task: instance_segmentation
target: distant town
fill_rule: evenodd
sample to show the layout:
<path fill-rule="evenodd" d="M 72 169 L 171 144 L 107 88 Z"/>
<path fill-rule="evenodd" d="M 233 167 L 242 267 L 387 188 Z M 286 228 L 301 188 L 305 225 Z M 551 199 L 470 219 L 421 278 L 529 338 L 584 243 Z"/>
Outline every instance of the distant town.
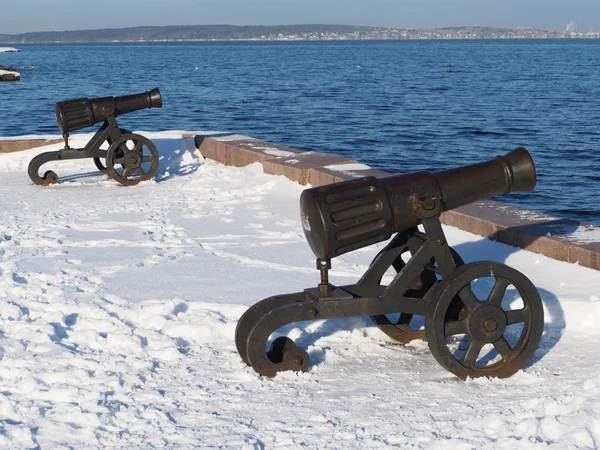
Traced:
<path fill-rule="evenodd" d="M 568 25 L 564 31 L 556 31 L 531 28 L 498 28 L 477 26 L 424 29 L 409 29 L 340 25 L 310 25 L 264 26 L 202 25 L 196 26 L 171 26 L 157 27 L 151 26 L 115 29 L 43 32 L 35 32 L 9 35 L 0 33 L 0 43 L 9 44 L 48 43 L 98 43 L 121 42 L 183 42 L 206 41 L 332 41 L 355 40 L 457 40 L 480 39 L 587 39 L 600 38 L 600 32 L 594 31 L 581 32 Z"/>
<path fill-rule="evenodd" d="M 334 32 L 317 33 L 289 34 L 282 33 L 275 35 L 266 35 L 260 36 L 255 40 L 380 40 L 457 40 L 480 39 L 554 39 L 577 38 L 600 38 L 600 32 L 589 32 L 553 31 L 534 29 L 506 29 L 483 27 L 458 27 L 456 28 L 416 29 L 375 29 L 364 32 L 338 33 Z"/>

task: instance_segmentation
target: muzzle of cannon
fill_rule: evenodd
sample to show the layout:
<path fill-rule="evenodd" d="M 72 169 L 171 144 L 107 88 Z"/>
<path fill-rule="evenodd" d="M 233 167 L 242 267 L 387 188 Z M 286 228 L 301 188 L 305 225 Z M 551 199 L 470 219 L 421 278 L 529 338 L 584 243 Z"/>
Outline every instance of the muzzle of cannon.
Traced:
<path fill-rule="evenodd" d="M 152 178 L 158 169 L 158 152 L 155 145 L 147 138 L 138 134 L 134 134 L 123 128 L 119 128 L 115 117 L 144 109 L 162 108 L 162 98 L 159 88 L 147 92 L 119 97 L 83 98 L 58 102 L 55 106 L 56 120 L 65 141 L 65 146 L 62 150 L 44 153 L 34 158 L 30 163 L 28 171 L 30 177 L 35 184 L 47 186 L 58 182 L 58 177 L 54 171 L 47 171 L 41 178 L 38 171 L 42 165 L 50 161 L 89 158 L 93 158 L 96 167 L 102 172 L 124 185 L 133 185 Z M 103 124 L 83 149 L 72 149 L 69 145 L 69 133 L 93 126 L 99 123 Z M 106 144 L 108 149 L 100 148 Z"/>
<path fill-rule="evenodd" d="M 446 369 L 460 378 L 487 376 L 492 377 L 508 377 L 524 367 L 538 348 L 544 327 L 543 305 L 535 286 L 522 273 L 501 263 L 490 261 L 464 263 L 458 253 L 449 246 L 440 222 L 440 213 L 480 200 L 503 194 L 532 191 L 536 184 L 536 170 L 530 154 L 523 147 L 489 161 L 434 173 L 424 172 L 380 178 L 368 177 L 305 190 L 300 197 L 301 220 L 307 240 L 317 259 L 320 283 L 301 292 L 268 298 L 251 307 L 241 318 L 236 329 L 236 346 L 243 360 L 263 376 L 273 376 L 280 371 L 289 370 L 302 371 L 309 367 L 310 355 L 286 336 L 269 339 L 281 327 L 296 322 L 368 315 L 381 331 L 396 342 L 407 343 L 414 339 L 426 340 L 435 359 Z M 395 236 L 379 253 L 357 283 L 338 287 L 331 285 L 328 278 L 332 258 L 389 239 Z M 396 274 L 390 282 L 386 274 L 391 267 Z"/>

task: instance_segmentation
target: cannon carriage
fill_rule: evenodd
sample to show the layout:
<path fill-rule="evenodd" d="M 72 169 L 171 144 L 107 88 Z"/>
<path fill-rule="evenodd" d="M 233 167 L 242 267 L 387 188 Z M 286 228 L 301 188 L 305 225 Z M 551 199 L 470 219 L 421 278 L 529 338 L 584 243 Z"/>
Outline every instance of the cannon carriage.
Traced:
<path fill-rule="evenodd" d="M 523 274 L 506 265 L 491 261 L 465 262 L 448 244 L 440 220 L 441 213 L 475 201 L 502 194 L 532 191 L 536 184 L 535 166 L 529 154 L 523 147 L 490 161 L 435 173 L 424 172 L 380 178 L 368 177 L 305 190 L 301 197 L 301 218 L 306 238 L 316 257 L 321 280 L 318 286 L 300 292 L 270 297 L 249 308 L 239 320 L 235 336 L 236 347 L 243 361 L 263 376 L 271 377 L 284 370 L 302 371 L 308 368 L 310 359 L 307 352 L 288 337 L 281 336 L 270 342 L 270 337 L 280 328 L 291 323 L 345 317 L 368 316 L 380 330 L 402 344 L 418 338 L 426 340 L 433 356 L 443 367 L 460 378 L 487 376 L 504 378 L 513 375 L 531 359 L 541 340 L 544 323 L 543 305 L 537 289 Z M 396 235 L 377 256 L 357 283 L 340 287 L 329 284 L 328 275 L 332 258 L 388 239 Z M 485 279 L 491 289 L 482 295 L 476 288 Z M 384 275 L 392 268 L 396 274 L 389 284 L 383 283 Z M 417 317 L 424 318 L 424 328 L 411 326 Z"/>
<path fill-rule="evenodd" d="M 92 158 L 98 170 L 124 185 L 129 186 L 152 178 L 158 169 L 159 157 L 156 147 L 152 141 L 144 136 L 136 134 L 118 126 L 117 116 L 144 109 L 162 108 L 162 99 L 159 88 L 147 92 L 119 97 L 107 97 L 92 99 L 84 98 L 59 102 L 55 105 L 56 119 L 66 144 L 62 150 L 43 153 L 33 158 L 28 167 L 28 175 L 35 184 L 47 186 L 58 182 L 58 175 L 52 171 L 46 171 L 43 176 L 38 175 L 40 167 L 48 162 L 77 159 Z M 90 127 L 98 123 L 103 123 L 83 149 L 74 149 L 69 146 L 69 133 L 78 130 Z"/>

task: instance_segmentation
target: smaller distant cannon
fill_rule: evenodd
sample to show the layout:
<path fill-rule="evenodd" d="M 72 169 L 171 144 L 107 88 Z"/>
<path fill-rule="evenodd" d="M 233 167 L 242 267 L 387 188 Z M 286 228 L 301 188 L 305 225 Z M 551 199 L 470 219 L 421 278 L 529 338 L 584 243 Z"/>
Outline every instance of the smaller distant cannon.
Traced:
<path fill-rule="evenodd" d="M 29 165 L 28 173 L 34 184 L 47 186 L 58 182 L 58 175 L 52 171 L 47 171 L 40 177 L 39 170 L 42 165 L 51 161 L 92 158 L 98 169 L 123 185 L 134 185 L 142 181 L 151 179 L 158 169 L 159 157 L 156 147 L 148 138 L 119 127 L 116 120 L 117 116 L 144 109 L 162 108 L 162 99 L 159 88 L 147 92 L 119 97 L 107 97 L 91 99 L 83 98 L 59 102 L 55 105 L 56 119 L 65 141 L 65 147 L 61 150 L 43 153 L 33 158 Z M 74 149 L 69 146 L 69 132 L 93 126 L 98 123 L 104 123 L 83 149 Z M 107 142 L 108 149 L 100 149 Z"/>
<path fill-rule="evenodd" d="M 397 342 L 406 343 L 414 339 L 426 340 L 433 355 L 440 365 L 460 378 L 488 376 L 502 378 L 511 376 L 530 360 L 540 343 L 544 325 L 543 305 L 537 289 L 525 275 L 506 265 L 491 261 L 464 262 L 457 252 L 449 246 L 440 221 L 440 213 L 503 193 L 532 191 L 536 184 L 536 172 L 532 158 L 524 148 L 518 149 L 489 161 L 434 173 L 426 172 L 393 175 L 383 178 L 367 177 L 304 190 L 300 200 L 302 225 L 308 242 L 316 258 L 322 281 L 317 286 L 300 292 L 269 297 L 249 308 L 241 317 L 236 328 L 235 343 L 242 360 L 263 376 L 271 377 L 282 371 L 303 371 L 309 367 L 309 353 L 288 337 L 280 336 L 271 341 L 272 335 L 287 324 L 306 321 L 363 316 L 369 317 L 379 329 Z M 395 234 L 392 240 L 382 249 L 356 284 L 336 287 L 329 283 L 328 276 L 332 258 L 387 240 Z M 394 279 L 387 283 L 384 277 L 391 272 Z M 414 326 L 417 316 L 422 320 Z"/>

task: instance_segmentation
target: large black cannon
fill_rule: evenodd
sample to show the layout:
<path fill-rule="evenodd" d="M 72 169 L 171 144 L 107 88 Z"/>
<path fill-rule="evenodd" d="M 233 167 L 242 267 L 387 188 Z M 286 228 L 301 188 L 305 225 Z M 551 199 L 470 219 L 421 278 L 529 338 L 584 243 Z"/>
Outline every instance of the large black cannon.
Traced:
<path fill-rule="evenodd" d="M 531 359 L 540 342 L 544 324 L 543 304 L 535 287 L 521 272 L 503 264 L 489 261 L 465 263 L 448 244 L 440 222 L 440 213 L 475 201 L 502 194 L 532 191 L 536 184 L 536 170 L 530 155 L 525 149 L 519 148 L 491 161 L 434 173 L 424 172 L 380 178 L 367 177 L 305 190 L 301 197 L 301 220 L 308 243 L 317 257 L 317 268 L 322 274 L 318 287 L 299 292 L 267 298 L 248 309 L 238 323 L 235 336 L 237 349 L 243 360 L 261 374 L 269 377 L 286 370 L 303 371 L 309 366 L 309 354 L 287 337 L 279 336 L 267 346 L 271 335 L 286 324 L 304 321 L 361 316 L 370 316 L 375 325 L 394 340 L 405 343 L 415 339 L 426 339 L 433 355 L 442 366 L 460 378 L 485 376 L 510 377 Z M 331 258 L 390 238 L 396 235 L 375 258 L 357 284 L 335 287 L 328 282 Z M 390 283 L 383 283 L 384 275 L 393 267 L 395 275 Z"/>
<path fill-rule="evenodd" d="M 116 120 L 117 116 L 144 109 L 162 108 L 162 99 L 159 89 L 156 88 L 148 92 L 119 97 L 107 97 L 92 99 L 84 98 L 58 102 L 55 107 L 57 122 L 65 141 L 65 147 L 60 150 L 41 154 L 32 159 L 27 172 L 35 184 L 46 185 L 57 183 L 58 177 L 54 171 L 47 171 L 41 178 L 38 171 L 42 165 L 51 161 L 89 158 L 93 158 L 96 167 L 103 173 L 108 175 L 123 185 L 135 185 L 141 181 L 151 179 L 157 171 L 159 158 L 157 148 L 148 138 L 119 127 Z M 70 132 L 90 127 L 98 123 L 104 123 L 83 149 L 71 149 L 68 142 Z M 109 149 L 100 149 L 106 143 Z"/>

